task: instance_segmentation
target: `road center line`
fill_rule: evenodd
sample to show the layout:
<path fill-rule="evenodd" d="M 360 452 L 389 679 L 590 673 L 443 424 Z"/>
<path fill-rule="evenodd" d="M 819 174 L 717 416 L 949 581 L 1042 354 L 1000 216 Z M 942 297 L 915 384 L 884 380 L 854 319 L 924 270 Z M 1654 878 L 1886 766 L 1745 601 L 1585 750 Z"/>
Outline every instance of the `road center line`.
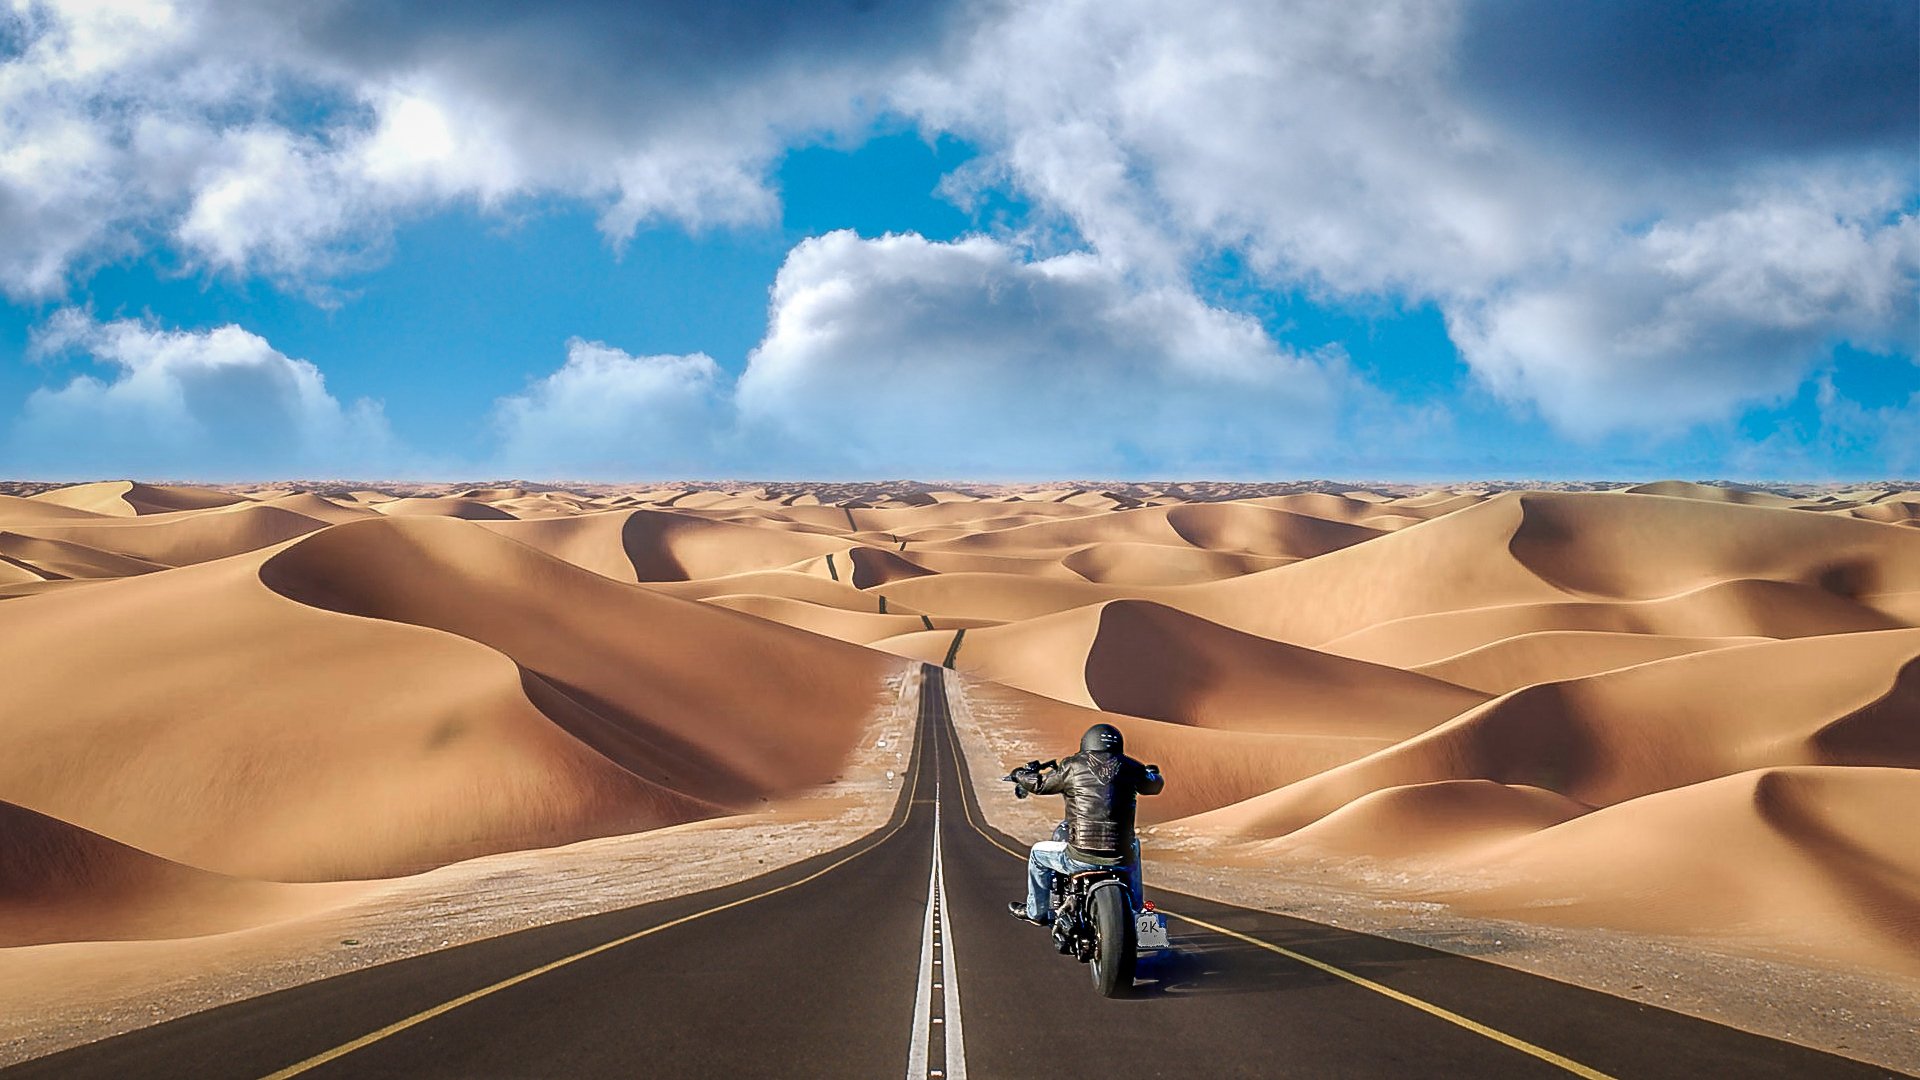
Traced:
<path fill-rule="evenodd" d="M 929 1065 L 928 1061 L 932 997 L 933 961 L 939 867 L 936 854 L 930 866 L 928 896 L 922 935 L 922 945 L 917 974 L 915 1005 L 911 1029 L 910 1049 L 906 1072 L 907 1080 L 927 1080 Z M 936 819 L 938 815 L 938 784 L 936 780 Z M 937 831 L 936 827 L 934 847 L 937 854 Z"/>
<path fill-rule="evenodd" d="M 936 773 L 930 876 L 906 1080 L 928 1080 L 933 1077 L 964 1080 L 966 1073 L 957 977 L 950 925 L 948 921 L 941 846 L 940 784 Z M 933 1048 L 933 1036 L 937 1029 L 943 1032 L 938 1051 Z M 935 988 L 942 992 L 937 1000 L 934 995 Z"/>
<path fill-rule="evenodd" d="M 945 886 L 939 809 L 936 801 L 934 854 L 935 874 L 938 885 L 938 930 L 946 961 L 943 966 L 945 1038 L 948 1080 L 965 1080 L 967 1074 L 960 1002 L 960 993 L 954 939 L 948 919 L 949 906 Z"/>

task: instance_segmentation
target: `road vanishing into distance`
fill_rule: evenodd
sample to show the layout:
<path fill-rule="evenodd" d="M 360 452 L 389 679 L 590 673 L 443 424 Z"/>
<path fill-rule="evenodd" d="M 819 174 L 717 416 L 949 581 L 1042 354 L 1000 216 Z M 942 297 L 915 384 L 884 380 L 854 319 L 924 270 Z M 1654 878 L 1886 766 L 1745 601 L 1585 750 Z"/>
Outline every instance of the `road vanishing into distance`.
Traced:
<path fill-rule="evenodd" d="M 1147 887 L 1168 917 L 1174 949 L 1143 961 L 1134 994 L 1113 1001 L 1096 996 L 1086 966 L 1054 952 L 1045 930 L 1010 919 L 1005 906 L 1024 891 L 1023 843 L 987 826 L 972 793 L 937 666 L 923 667 L 916 746 L 894 815 L 880 831 L 839 850 L 725 887 L 467 944 L 249 999 L 24 1063 L 0 1077 L 116 1078 L 571 1077 L 1398 1077 L 1883 1077 L 1887 1070 L 1454 954 Z"/>

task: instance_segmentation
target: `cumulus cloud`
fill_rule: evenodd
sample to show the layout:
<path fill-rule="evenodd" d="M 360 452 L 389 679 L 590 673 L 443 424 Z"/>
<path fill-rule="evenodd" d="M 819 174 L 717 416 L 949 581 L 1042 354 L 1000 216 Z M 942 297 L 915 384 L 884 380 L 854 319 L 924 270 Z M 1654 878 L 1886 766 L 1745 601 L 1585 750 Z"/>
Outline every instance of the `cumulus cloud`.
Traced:
<path fill-rule="evenodd" d="M 1241 474 L 1267 465 L 1328 461 L 1331 434 L 1366 393 L 1335 354 L 1304 357 L 1282 348 L 1251 318 L 1210 306 L 1186 289 L 1134 280 L 1114 265 L 1086 253 L 1037 258 L 1016 244 L 981 236 L 948 243 L 909 234 L 869 239 L 844 230 L 802 242 L 788 254 L 773 289 L 766 333 L 736 381 L 705 355 L 636 356 L 599 342 L 571 340 L 564 366 L 496 404 L 497 472 L 546 477 L 889 475 L 1051 476 L 1153 470 Z"/>
<path fill-rule="evenodd" d="M 78 352 L 113 370 L 109 379 L 81 373 L 57 389 L 40 389 L 30 395 L 12 434 L 12 459 L 20 468 L 107 475 L 218 478 L 329 474 L 392 467 L 399 452 L 378 404 L 363 400 L 345 406 L 328 391 L 321 371 L 308 361 L 286 357 L 259 336 L 232 324 L 207 331 L 169 330 L 131 319 L 99 323 L 74 308 L 57 312 L 35 336 L 32 351 L 44 360 Z"/>
<path fill-rule="evenodd" d="M 577 339 L 568 342 L 566 364 L 518 394 L 499 400 L 493 417 L 501 439 L 497 460 L 506 473 L 581 478 L 700 475 L 711 471 L 732 423 L 726 408 L 722 371 L 705 354 L 634 356 L 605 344 Z"/>
<path fill-rule="evenodd" d="M 1464 355 L 1499 392 L 1534 403 L 1561 428 L 1587 436 L 1618 427 L 1662 431 L 1720 417 L 1729 403 L 1769 401 L 1791 396 L 1813 362 L 1841 340 L 1888 348 L 1917 343 L 1898 340 L 1899 331 L 1915 332 L 1920 220 L 1908 215 L 1891 227 L 1878 224 L 1885 206 L 1838 218 L 1823 200 L 1800 198 L 1759 199 L 1718 215 L 1677 226 L 1663 223 L 1554 278 L 1520 285 L 1480 301 L 1453 304 L 1449 326 Z"/>
<path fill-rule="evenodd" d="M 738 388 L 738 408 L 748 428 L 785 439 L 798 459 L 829 468 L 1046 474 L 1097 472 L 1116 468 L 1243 469 L 1302 458 L 1323 446 L 1338 406 L 1335 372 L 1279 347 L 1254 319 L 1208 306 L 1186 289 L 1133 281 L 1110 261 L 1084 253 L 1032 259 L 1008 243 L 981 236 L 943 244 L 908 234 L 866 240 L 844 230 L 804 242 L 791 251 L 776 280 L 767 335 L 751 356 Z"/>
<path fill-rule="evenodd" d="M 1509 397 L 1535 397 L 1555 421 L 1579 431 L 1718 417 L 1799 383 L 1833 342 L 1882 340 L 1913 323 L 1916 118 L 1920 73 L 1913 5 L 1622 4 L 1300 0 L 1287 4 L 1213 3 L 1172 16 L 1148 0 L 1010 6 L 980 23 L 962 62 L 922 71 L 900 94 L 930 128 L 963 131 L 992 150 L 995 165 L 974 170 L 975 179 L 1008 178 L 1040 206 L 1062 216 L 1104 258 L 1174 280 L 1210 251 L 1237 250 L 1268 283 L 1332 299 L 1381 295 L 1439 306 L 1474 371 Z"/>
<path fill-rule="evenodd" d="M 378 243 L 396 218 L 457 201 L 493 208 L 515 198 L 549 196 L 586 200 L 602 209 L 601 228 L 617 243 L 647 220 L 668 219 L 694 226 L 768 221 L 778 204 L 766 176 L 772 160 L 793 140 L 856 125 L 871 116 L 884 82 L 910 54 L 939 42 L 949 19 L 947 4 L 910 1 L 835 0 L 801 9 L 774 3 L 621 5 L 572 0 L 528 6 L 502 3 L 400 6 L 345 0 L 271 6 L 223 0 L 161 0 L 108 4 L 76 0 L 6 0 L 0 7 L 0 290 L 29 298 L 57 294 L 77 269 L 156 242 L 169 242 L 198 267 L 306 280 L 335 272 Z"/>

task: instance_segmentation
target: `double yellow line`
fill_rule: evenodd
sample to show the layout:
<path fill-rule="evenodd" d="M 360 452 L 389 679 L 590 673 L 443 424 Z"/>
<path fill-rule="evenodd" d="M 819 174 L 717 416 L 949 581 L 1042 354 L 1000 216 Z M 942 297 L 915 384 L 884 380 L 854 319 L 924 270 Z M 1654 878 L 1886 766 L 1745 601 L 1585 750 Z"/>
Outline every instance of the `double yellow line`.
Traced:
<path fill-rule="evenodd" d="M 1157 910 L 1182 921 L 1285 957 L 1416 1009 L 1557 1067 L 1586 1080 L 1615 1080 L 1606 1074 L 1561 1055 L 1431 1003 L 1304 954 L 1159 905 Z M 990 844 L 1016 859 L 1025 860 L 1026 856 L 999 842 L 976 821 L 969 808 L 964 785 L 959 796 L 968 825 Z M 948 739 L 953 748 L 956 767 L 963 758 L 949 714 Z"/>

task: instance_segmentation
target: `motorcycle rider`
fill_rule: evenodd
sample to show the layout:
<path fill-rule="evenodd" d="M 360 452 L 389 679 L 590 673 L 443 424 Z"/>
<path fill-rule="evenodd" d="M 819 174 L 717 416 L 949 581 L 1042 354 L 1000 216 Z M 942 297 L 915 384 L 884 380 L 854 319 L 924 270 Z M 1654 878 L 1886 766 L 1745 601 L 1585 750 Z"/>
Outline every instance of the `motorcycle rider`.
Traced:
<path fill-rule="evenodd" d="M 1064 838 L 1036 842 L 1030 851 L 1027 898 L 1008 903 L 1011 915 L 1044 926 L 1051 920 L 1049 893 L 1055 874 L 1119 868 L 1127 880 L 1133 906 L 1137 911 L 1143 902 L 1137 841 L 1134 830 L 1137 795 L 1159 795 L 1165 784 L 1158 768 L 1125 756 L 1122 732 L 1102 722 L 1087 729 L 1080 742 L 1080 752 L 1061 760 L 1057 768 L 1043 774 L 1030 766 L 1014 769 L 1009 776 L 1022 792 L 1041 795 L 1064 794 L 1067 814 Z"/>

